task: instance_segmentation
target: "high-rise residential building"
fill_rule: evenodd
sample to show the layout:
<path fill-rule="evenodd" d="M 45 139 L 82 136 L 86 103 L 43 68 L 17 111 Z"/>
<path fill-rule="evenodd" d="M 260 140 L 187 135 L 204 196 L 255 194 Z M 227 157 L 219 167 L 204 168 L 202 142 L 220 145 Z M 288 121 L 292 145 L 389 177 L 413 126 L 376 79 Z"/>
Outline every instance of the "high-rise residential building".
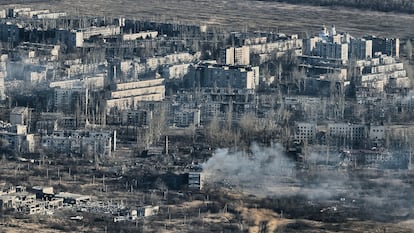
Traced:
<path fill-rule="evenodd" d="M 394 56 L 399 56 L 399 44 L 398 39 L 379 39 L 374 37 L 360 38 L 355 38 L 346 33 L 337 33 L 334 25 L 330 31 L 324 26 L 318 36 L 305 39 L 303 53 L 306 56 L 317 56 L 328 59 L 340 59 L 344 64 L 350 59 L 367 59 L 372 57 L 376 52 L 380 52 Z"/>
<path fill-rule="evenodd" d="M 338 34 L 334 26 L 329 30 L 324 26 L 320 32 L 318 36 L 307 39 L 304 40 L 304 55 L 309 56 L 317 56 L 328 59 L 332 59 L 341 60 L 343 64 L 348 62 L 349 56 L 349 42 L 348 44 L 349 39 L 347 34 Z"/>
<path fill-rule="evenodd" d="M 316 42 L 315 47 L 315 53 L 316 55 L 324 58 L 333 59 L 337 59 L 342 60 L 345 64 L 349 59 L 348 55 L 348 51 L 349 47 L 347 43 L 340 43 L 342 44 L 328 42 L 326 41 L 319 41 L 321 42 Z"/>
<path fill-rule="evenodd" d="M 250 50 L 248 46 L 243 46 L 241 47 L 232 47 L 224 49 L 221 52 L 219 61 L 221 64 L 232 65 L 249 65 L 250 63 Z"/>
<path fill-rule="evenodd" d="M 400 42 L 399 38 L 379 38 L 372 36 L 368 37 L 366 37 L 366 39 L 371 40 L 372 40 L 372 53 L 374 54 L 379 52 L 386 55 L 396 57 L 398 58 L 400 53 Z"/>
<path fill-rule="evenodd" d="M 361 59 L 365 59 L 372 58 L 373 54 L 372 44 L 372 40 L 366 39 L 351 39 L 349 53 L 349 57 L 352 58 Z"/>
<path fill-rule="evenodd" d="M 165 96 L 165 86 L 163 78 L 156 78 L 154 79 L 137 81 L 133 82 L 120 83 L 116 84 L 114 90 L 112 90 L 108 93 L 108 97 L 106 100 L 106 105 L 107 111 L 115 108 L 118 110 L 137 109 L 139 102 L 144 101 L 162 101 Z"/>
<path fill-rule="evenodd" d="M 190 71 L 185 77 L 185 82 L 190 86 L 202 87 L 217 88 L 226 88 L 243 89 L 247 89 L 254 90 L 259 83 L 259 67 L 243 66 L 237 66 L 221 65 L 213 64 L 204 63 L 194 66 L 190 66 Z"/>
<path fill-rule="evenodd" d="M 4 82 L 7 75 L 7 67 L 6 62 L 8 58 L 8 55 L 4 54 L 0 55 L 0 101 L 2 101 L 6 99 L 5 90 L 5 84 Z"/>

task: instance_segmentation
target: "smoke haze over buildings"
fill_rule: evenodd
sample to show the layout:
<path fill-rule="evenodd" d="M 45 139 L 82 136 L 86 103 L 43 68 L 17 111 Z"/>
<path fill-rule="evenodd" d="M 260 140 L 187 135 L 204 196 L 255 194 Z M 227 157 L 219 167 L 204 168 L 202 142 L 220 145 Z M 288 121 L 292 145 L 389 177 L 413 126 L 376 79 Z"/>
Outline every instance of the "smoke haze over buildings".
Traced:
<path fill-rule="evenodd" d="M 404 178 L 392 171 L 379 174 L 375 173 L 371 174 L 369 170 L 362 175 L 357 172 L 335 166 L 319 168 L 316 164 L 311 168 L 301 168 L 297 166 L 297 162 L 285 154 L 280 144 L 274 144 L 269 147 L 265 147 L 255 144 L 250 147 L 250 152 L 234 151 L 227 149 L 217 149 L 212 158 L 202 165 L 206 183 L 212 186 L 217 183 L 242 192 L 263 197 L 273 197 L 302 196 L 309 200 L 322 201 L 346 199 L 350 201 L 362 201 L 378 208 L 390 202 L 394 202 L 394 209 L 408 204 L 410 194 L 406 191 L 411 187 Z M 326 155 L 312 153 L 308 160 L 311 165 L 326 159 Z M 391 191 L 390 187 L 396 190 L 400 189 L 398 195 Z M 401 199 L 395 196 L 401 195 Z"/>
<path fill-rule="evenodd" d="M 263 147 L 253 143 L 250 149 L 250 153 L 239 151 L 234 152 L 227 149 L 218 149 L 214 154 L 212 158 L 205 163 L 203 167 L 206 178 L 206 182 L 211 184 L 218 183 L 222 183 L 236 189 L 252 194 L 260 196 L 304 195 L 311 199 L 325 198 L 337 194 L 346 189 L 346 184 L 349 180 L 347 173 L 339 170 L 330 170 L 318 171 L 306 177 L 299 174 L 301 172 L 293 158 L 288 157 L 284 152 L 281 144 L 274 144 L 269 147 Z M 315 160 L 322 159 L 323 156 L 314 153 L 310 159 Z"/>

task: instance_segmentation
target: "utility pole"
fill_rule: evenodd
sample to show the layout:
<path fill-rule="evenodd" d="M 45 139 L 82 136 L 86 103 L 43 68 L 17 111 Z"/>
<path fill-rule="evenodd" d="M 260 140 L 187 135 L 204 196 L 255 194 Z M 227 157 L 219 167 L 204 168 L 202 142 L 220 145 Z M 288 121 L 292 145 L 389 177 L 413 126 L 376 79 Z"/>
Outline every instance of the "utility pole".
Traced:
<path fill-rule="evenodd" d="M 411 170 L 412 168 L 412 145 L 410 145 L 409 153 L 409 157 L 408 170 Z"/>

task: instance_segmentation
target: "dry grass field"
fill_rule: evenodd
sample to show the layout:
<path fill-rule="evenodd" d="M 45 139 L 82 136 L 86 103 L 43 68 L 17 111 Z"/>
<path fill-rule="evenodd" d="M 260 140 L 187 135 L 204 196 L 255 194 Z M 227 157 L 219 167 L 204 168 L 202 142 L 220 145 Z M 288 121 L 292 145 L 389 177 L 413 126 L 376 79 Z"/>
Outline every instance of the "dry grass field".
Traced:
<path fill-rule="evenodd" d="M 296 5 L 272 2 L 266 2 L 246 0 L 156 0 L 152 1 L 136 0 L 99 0 L 95 1 L 81 0 L 62 0 L 58 1 L 34 0 L 23 1 L 17 0 L 7 0 L 0 2 L 4 7 L 15 5 L 32 7 L 36 9 L 45 8 L 61 11 L 66 11 L 78 15 L 122 16 L 139 19 L 151 19 L 159 21 L 175 21 L 198 24 L 211 24 L 240 29 L 248 28 L 265 29 L 278 29 L 282 32 L 307 32 L 313 34 L 323 24 L 335 24 L 339 30 L 349 32 L 355 35 L 373 34 L 383 36 L 414 37 L 414 15 L 355 10 L 351 9 Z"/>

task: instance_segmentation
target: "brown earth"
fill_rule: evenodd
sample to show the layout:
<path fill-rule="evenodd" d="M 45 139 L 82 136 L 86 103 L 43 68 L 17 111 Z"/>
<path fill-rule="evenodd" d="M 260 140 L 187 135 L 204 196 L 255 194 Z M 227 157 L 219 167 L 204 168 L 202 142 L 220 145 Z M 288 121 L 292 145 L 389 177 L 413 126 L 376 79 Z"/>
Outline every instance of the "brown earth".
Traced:
<path fill-rule="evenodd" d="M 283 32 L 303 32 L 313 34 L 324 24 L 328 25 L 335 24 L 339 31 L 346 31 L 358 36 L 366 34 L 373 34 L 381 36 L 408 37 L 414 37 L 414 15 L 406 14 L 356 10 L 351 9 L 296 5 L 272 2 L 266 2 L 246 0 L 229 0 L 225 1 L 213 0 L 156 0 L 152 1 L 136 0 L 101 0 L 97 1 L 77 0 L 53 1 L 31 0 L 27 1 L 12 0 L 8 1 L 1 1 L 3 6 L 7 7 L 14 3 L 25 3 L 17 6 L 29 6 L 36 9 L 45 8 L 57 11 L 64 11 L 74 14 L 114 16 L 124 16 L 129 18 L 146 19 L 161 21 L 171 21 L 198 24 L 207 24 L 220 25 L 240 29 L 278 29 Z"/>

